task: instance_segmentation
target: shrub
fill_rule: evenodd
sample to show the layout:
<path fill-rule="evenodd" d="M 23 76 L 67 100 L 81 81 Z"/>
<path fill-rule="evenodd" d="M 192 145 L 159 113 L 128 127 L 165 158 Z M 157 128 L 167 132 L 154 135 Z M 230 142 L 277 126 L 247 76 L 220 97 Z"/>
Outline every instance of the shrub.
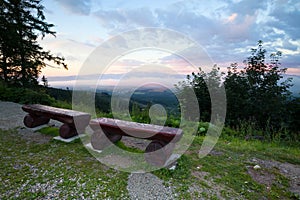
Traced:
<path fill-rule="evenodd" d="M 50 105 L 54 103 L 55 99 L 51 97 L 41 90 L 37 90 L 37 91 L 31 89 L 25 88 L 20 88 L 9 86 L 11 87 L 7 87 L 2 84 L 0 84 L 0 100 L 5 101 L 11 101 L 16 103 L 27 104 L 33 104 L 37 103 L 46 105 Z"/>
<path fill-rule="evenodd" d="M 201 135 L 202 136 L 206 134 L 209 127 L 209 123 L 207 122 L 199 122 L 199 124 L 197 134 L 199 137 Z"/>

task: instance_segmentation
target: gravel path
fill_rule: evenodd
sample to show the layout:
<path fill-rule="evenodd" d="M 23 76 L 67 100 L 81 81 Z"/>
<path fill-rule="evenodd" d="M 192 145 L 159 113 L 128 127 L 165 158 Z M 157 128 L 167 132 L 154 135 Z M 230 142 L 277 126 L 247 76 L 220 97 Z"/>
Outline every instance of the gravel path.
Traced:
<path fill-rule="evenodd" d="M 146 173 L 144 174 L 133 174 L 129 175 L 128 180 L 128 184 L 127 188 L 131 199 L 137 199 L 148 200 L 154 199 L 161 200 L 174 199 L 171 188 L 163 186 L 163 181 L 154 175 L 150 173 Z M 19 133 L 24 136 L 24 139 L 31 140 L 40 143 L 44 143 L 48 142 L 51 138 L 47 136 L 34 132 L 37 129 L 31 129 L 25 128 L 23 123 L 23 119 L 26 114 L 22 109 L 22 105 L 16 103 L 0 101 L 0 129 L 6 130 L 16 128 L 18 128 Z M 61 125 L 59 122 L 50 120 L 50 124 L 57 126 Z"/>
<path fill-rule="evenodd" d="M 131 199 L 156 200 L 170 200 L 175 198 L 172 192 L 172 188 L 164 186 L 163 181 L 156 176 L 150 173 L 144 173 L 142 174 L 131 174 L 128 179 L 128 184 L 127 188 L 129 192 Z"/>
<path fill-rule="evenodd" d="M 6 130 L 18 127 L 23 127 L 23 119 L 26 114 L 25 113 L 22 109 L 22 105 L 15 103 L 10 102 L 6 102 L 0 101 L 0 129 Z"/>

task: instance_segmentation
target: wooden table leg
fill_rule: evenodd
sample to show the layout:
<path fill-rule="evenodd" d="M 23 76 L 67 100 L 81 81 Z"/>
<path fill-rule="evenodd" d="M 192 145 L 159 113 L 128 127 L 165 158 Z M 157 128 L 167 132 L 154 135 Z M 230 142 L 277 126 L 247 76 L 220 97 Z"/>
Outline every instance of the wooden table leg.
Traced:
<path fill-rule="evenodd" d="M 154 140 L 146 147 L 145 154 L 145 160 L 150 164 L 154 166 L 162 167 L 164 166 L 166 162 L 172 154 L 175 144 L 173 143 L 168 144 L 167 142 L 162 141 Z"/>
<path fill-rule="evenodd" d="M 32 128 L 42 125 L 49 123 L 50 120 L 51 119 L 43 116 L 38 116 L 31 114 L 27 114 L 24 118 L 23 122 L 26 127 L 31 128 Z"/>
<path fill-rule="evenodd" d="M 92 145 L 94 149 L 101 150 L 102 150 L 107 147 L 114 143 L 115 143 L 120 140 L 121 140 L 122 136 L 117 134 L 105 134 L 102 130 L 98 130 L 94 132 L 91 138 L 91 145 Z"/>
<path fill-rule="evenodd" d="M 75 127 L 72 126 L 68 124 L 64 124 L 60 127 L 59 132 L 60 136 L 65 139 L 67 139 L 75 136 L 78 135 L 78 134 Z"/>

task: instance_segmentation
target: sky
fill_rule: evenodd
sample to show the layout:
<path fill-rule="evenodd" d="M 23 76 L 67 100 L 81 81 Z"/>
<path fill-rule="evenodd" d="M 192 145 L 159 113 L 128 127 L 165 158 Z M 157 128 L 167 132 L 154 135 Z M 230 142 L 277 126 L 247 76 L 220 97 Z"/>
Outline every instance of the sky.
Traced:
<path fill-rule="evenodd" d="M 101 45 L 116 36 L 137 29 L 150 27 L 173 30 L 185 36 L 202 47 L 212 61 L 224 70 L 232 63 L 236 62 L 243 66 L 243 62 L 250 54 L 250 49 L 256 46 L 258 40 L 263 40 L 265 47 L 269 54 L 280 50 L 283 55 L 281 59 L 282 66 L 288 68 L 287 74 L 300 76 L 300 28 L 299 24 L 300 14 L 300 0 L 294 0 L 209 0 L 163 0 L 147 0 L 141 1 L 133 0 L 125 1 L 117 0 L 113 1 L 103 0 L 43 0 L 42 3 L 45 7 L 46 21 L 55 25 L 56 37 L 47 36 L 39 42 L 46 49 L 57 55 L 65 57 L 69 70 L 55 67 L 46 67 L 41 73 L 47 77 L 56 76 L 77 76 L 89 56 Z M 112 61 L 111 65 L 102 72 L 109 75 L 114 74 L 125 74 L 137 66 L 153 64 L 155 69 L 159 69 L 161 65 L 167 66 L 174 70 L 174 74 L 188 74 L 195 70 L 183 58 L 165 50 L 157 49 L 139 49 L 132 52 L 127 52 Z M 107 85 L 115 80 L 107 78 Z"/>

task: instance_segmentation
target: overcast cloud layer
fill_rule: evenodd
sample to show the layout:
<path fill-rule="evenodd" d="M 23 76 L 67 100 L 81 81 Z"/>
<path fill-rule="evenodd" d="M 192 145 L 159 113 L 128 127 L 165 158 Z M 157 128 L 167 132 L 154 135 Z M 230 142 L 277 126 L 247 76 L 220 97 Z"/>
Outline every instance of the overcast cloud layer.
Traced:
<path fill-rule="evenodd" d="M 234 0 L 220 1 L 216 0 L 208 1 L 197 0 L 171 1 L 172 0 L 162 2 L 156 1 L 116 1 L 108 3 L 108 1 L 84 0 L 55 0 L 66 12 L 81 16 L 88 16 L 97 20 L 98 23 L 108 35 L 118 34 L 124 31 L 130 30 L 141 27 L 160 27 L 172 29 L 180 32 L 186 34 L 201 45 L 203 45 L 216 63 L 226 65 L 232 62 L 242 62 L 249 54 L 249 49 L 255 45 L 257 41 L 261 39 L 265 42 L 265 46 L 269 53 L 279 50 L 283 52 L 282 62 L 285 67 L 294 68 L 290 70 L 293 73 L 300 74 L 299 66 L 300 42 L 300 29 L 299 25 L 300 13 L 300 1 L 296 0 Z"/>

